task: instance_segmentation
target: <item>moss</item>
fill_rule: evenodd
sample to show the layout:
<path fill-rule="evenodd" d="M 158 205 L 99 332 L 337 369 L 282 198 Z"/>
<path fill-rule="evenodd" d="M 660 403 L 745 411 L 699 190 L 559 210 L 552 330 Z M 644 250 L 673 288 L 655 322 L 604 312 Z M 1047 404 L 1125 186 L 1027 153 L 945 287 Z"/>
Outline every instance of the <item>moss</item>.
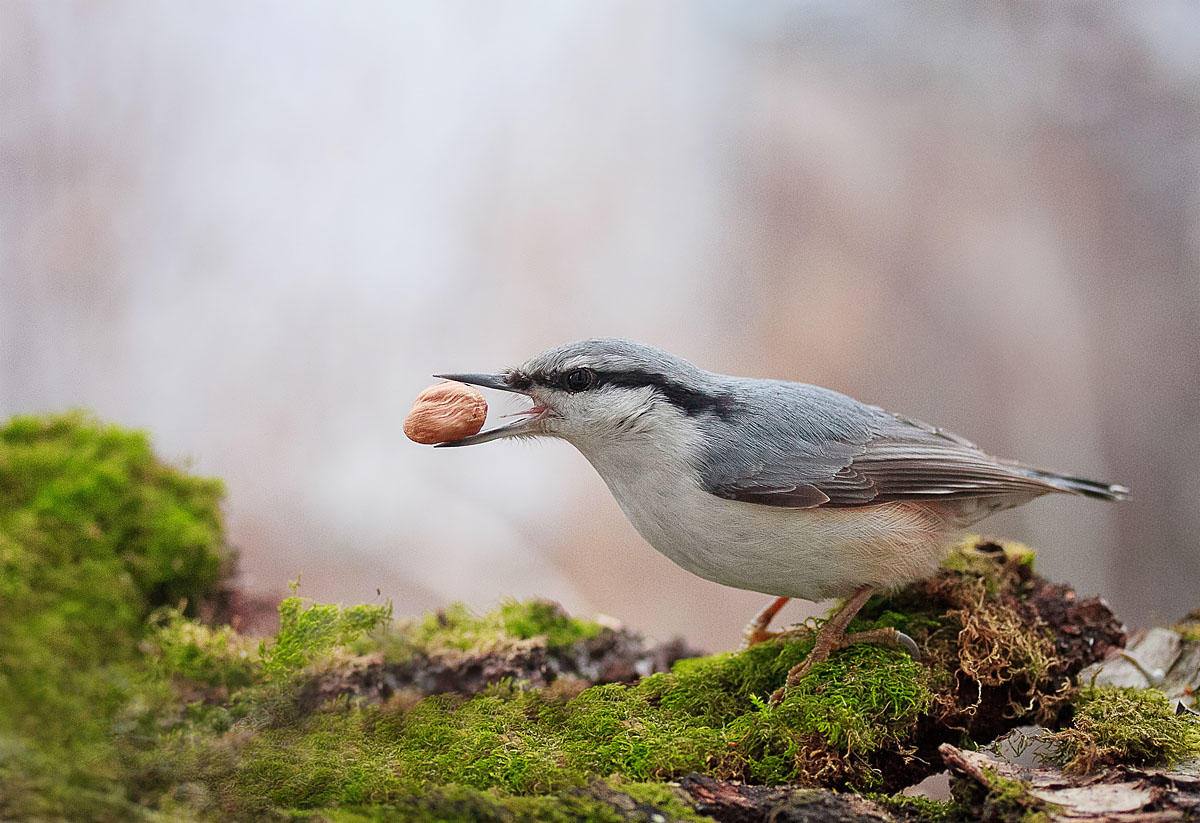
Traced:
<path fill-rule="evenodd" d="M 726 749 L 726 738 L 721 728 L 706 717 L 689 715 L 657 705 L 640 689 L 619 684 L 608 684 L 587 689 L 576 698 L 560 706 L 553 705 L 539 714 L 543 729 L 549 733 L 549 753 L 560 752 L 566 780 L 577 780 L 581 776 L 619 774 L 634 780 L 668 779 L 688 772 L 705 770 L 706 764 Z"/>
<path fill-rule="evenodd" d="M 1082 689 L 1075 703 L 1076 712 L 1072 728 L 1042 738 L 1050 746 L 1053 759 L 1059 762 L 1067 773 L 1085 774 L 1119 763 L 1154 765 L 1171 765 L 1185 758 L 1200 755 L 1200 725 L 1188 716 L 1175 714 L 1171 701 L 1159 690 L 1127 687 L 1093 686 Z"/>
<path fill-rule="evenodd" d="M 47 571 L 15 549 L 19 546 L 39 560 L 123 580 L 119 590 L 138 607 L 138 617 L 144 618 L 154 607 L 184 603 L 189 612 L 219 580 L 225 555 L 219 507 L 224 488 L 218 480 L 190 476 L 155 459 L 146 434 L 102 424 L 81 413 L 56 416 L 12 418 L 0 431 L 0 529 L 8 540 L 3 579 L 7 589 L 23 584 L 19 592 L 27 596 L 34 583 L 48 582 L 52 588 L 40 590 L 46 600 L 57 599 L 73 590 L 76 580 L 38 577 Z"/>
<path fill-rule="evenodd" d="M 651 677 L 635 685 L 609 684 L 588 688 L 574 696 L 547 691 L 522 691 L 504 684 L 469 699 L 456 695 L 437 695 L 414 701 L 399 698 L 382 705 L 363 705 L 340 698 L 309 714 L 247 713 L 219 737 L 197 733 L 197 724 L 184 722 L 170 744 L 177 779 L 189 779 L 209 787 L 221 808 L 241 816 L 262 815 L 273 809 L 307 809 L 393 803 L 447 784 L 524 796 L 579 790 L 598 777 L 617 776 L 634 783 L 667 780 L 693 771 L 769 784 L 791 782 L 877 784 L 866 756 L 883 747 L 895 748 L 932 701 L 924 669 L 898 650 L 861 645 L 839 652 L 788 693 L 782 704 L 771 708 L 765 701 L 807 651 L 807 644 L 777 640 L 741 653 L 680 662 L 672 672 Z M 275 685 L 266 678 L 238 694 L 242 704 L 270 706 Z M 281 636 L 291 632 L 291 618 L 284 618 Z M 351 642 L 333 631 L 337 644 Z"/>
<path fill-rule="evenodd" d="M 1050 823 L 1052 812 L 1059 808 L 1032 795 L 1028 784 L 1003 777 L 992 770 L 984 769 L 985 787 L 975 782 L 959 781 L 954 784 L 955 797 L 974 811 L 974 819 L 984 823 Z"/>
<path fill-rule="evenodd" d="M 903 736 L 921 713 L 928 709 L 932 698 L 924 669 L 902 651 L 863 644 L 848 648 L 834 660 L 816 667 L 811 675 L 786 693 L 782 704 L 770 712 L 787 725 L 796 728 L 808 728 L 820 735 L 832 746 L 850 753 L 871 752 Z"/>
<path fill-rule="evenodd" d="M 386 645 L 390 656 L 397 656 L 406 651 L 438 652 L 447 649 L 466 651 L 486 651 L 518 641 L 539 640 L 549 647 L 562 647 L 599 635 L 604 628 L 598 623 L 568 616 L 556 603 L 540 600 L 519 601 L 507 600 L 496 609 L 479 616 L 462 603 L 456 603 L 420 619 L 401 623 Z"/>
<path fill-rule="evenodd" d="M 409 796 L 384 805 L 346 807 L 297 816 L 297 820 L 324 823 L 520 823 L 525 820 L 534 823 L 617 823 L 624 821 L 703 823 L 712 819 L 700 815 L 676 798 L 670 788 L 662 784 L 634 783 L 614 781 L 610 784 L 596 783 L 583 790 L 565 792 L 558 796 L 523 797 L 453 785 L 436 788 L 419 795 Z"/>
<path fill-rule="evenodd" d="M 1031 568 L 1036 558 L 1036 552 L 1026 545 L 1016 541 L 997 541 L 972 535 L 963 538 L 943 563 L 944 568 L 981 577 L 991 582 L 994 588 L 998 588 L 1002 585 L 1006 569 L 1014 565 L 1026 566 Z"/>
<path fill-rule="evenodd" d="M 143 646 L 147 658 L 163 676 L 184 678 L 200 685 L 222 688 L 227 693 L 246 686 L 258 679 L 261 674 L 260 644 L 228 627 L 210 627 L 185 617 L 179 610 L 167 607 L 155 613 L 151 621 L 155 629 Z"/>
<path fill-rule="evenodd" d="M 962 723 L 971 728 L 985 689 L 1003 689 L 1009 696 L 1007 715 L 1044 721 L 1053 718 L 1070 699 L 1069 685 L 1051 633 L 1024 597 L 1032 577 L 1033 551 L 1019 543 L 994 541 L 973 536 L 964 539 L 949 556 L 937 576 L 868 602 L 861 614 L 867 620 L 879 625 L 893 625 L 916 639 L 934 676 L 935 717 L 952 725 Z M 856 622 L 852 627 L 856 630 L 866 627 Z"/>
<path fill-rule="evenodd" d="M 19 416 L 0 427 L 0 657 L 4 662 L 0 685 L 0 795 L 0 818 L 40 815 L 86 818 L 114 809 L 127 816 L 118 780 L 124 772 L 111 735 L 153 733 L 147 710 L 164 694 L 160 685 L 144 683 L 138 642 L 147 634 L 146 617 L 156 608 L 170 604 L 191 612 L 219 581 L 229 558 L 223 543 L 219 503 L 224 490 L 219 481 L 191 476 L 156 459 L 145 434 L 102 424 L 81 413 L 53 416 Z"/>
<path fill-rule="evenodd" d="M 310 816 L 302 816 L 298 819 L 322 823 L 518 823 L 523 820 L 532 823 L 620 823 L 624 819 L 612 806 L 592 798 L 568 794 L 558 797 L 523 797 L 501 796 L 477 790 L 448 786 L 386 805 L 326 810 Z"/>
<path fill-rule="evenodd" d="M 933 697 L 925 670 L 901 651 L 864 644 L 850 647 L 814 669 L 802 682 L 788 689 L 780 706 L 771 707 L 758 702 L 756 711 L 745 713 L 731 722 L 728 730 L 742 761 L 743 773 L 730 775 L 767 784 L 799 782 L 813 785 L 847 783 L 866 789 L 879 784 L 865 756 L 884 747 L 895 747 L 914 727 L 919 717 L 930 708 Z"/>
<path fill-rule="evenodd" d="M 956 800 L 947 800 L 941 801 L 919 796 L 889 795 L 880 794 L 867 794 L 866 797 L 889 811 L 901 823 L 965 823 L 973 819 L 971 812 L 965 805 Z"/>
<path fill-rule="evenodd" d="M 293 724 L 266 729 L 239 743 L 234 758 L 214 758 L 201 749 L 189 758 L 201 765 L 201 781 L 219 787 L 225 807 L 248 813 L 263 811 L 263 803 L 282 808 L 313 808 L 369 802 L 385 802 L 450 783 L 477 789 L 495 789 L 526 796 L 583 787 L 591 776 L 622 774 L 644 781 L 703 768 L 706 757 L 724 742 L 717 733 L 682 721 L 656 718 L 644 701 L 632 699 L 625 688 L 606 686 L 586 691 L 578 700 L 555 704 L 538 692 L 488 693 L 466 700 L 452 694 L 429 697 L 411 706 L 358 707 L 339 702 Z M 200 749 L 211 748 L 208 741 L 200 740 Z"/>
<path fill-rule="evenodd" d="M 448 785 L 481 791 L 491 789 L 506 795 L 532 796 L 581 790 L 595 777 L 610 773 L 632 775 L 637 780 L 651 780 L 704 767 L 704 752 L 687 753 L 687 735 L 680 729 L 658 729 L 661 746 L 645 735 L 627 733 L 612 741 L 590 736 L 598 727 L 607 731 L 632 717 L 627 706 L 608 707 L 602 712 L 572 704 L 553 706 L 538 692 L 491 693 L 466 700 L 449 694 L 427 698 L 414 705 L 356 706 L 341 700 L 295 722 L 250 732 L 234 730 L 218 738 L 177 736 L 164 756 L 172 764 L 171 781 L 194 780 L 209 788 L 221 810 L 239 817 L 254 818 L 283 808 L 296 810 L 397 803 L 439 791 Z M 650 802 L 649 788 L 637 789 L 641 801 Z M 587 740 L 570 732 L 589 729 Z M 603 694 L 590 697 L 603 703 Z"/>
<path fill-rule="evenodd" d="M 347 646 L 360 637 L 384 626 L 391 620 L 392 604 L 343 606 L 331 604 L 318 604 L 306 599 L 294 596 L 282 601 L 279 607 L 280 629 L 272 642 L 262 644 L 260 654 L 267 677 L 283 677 L 299 671 L 330 652 L 334 647 Z"/>
<path fill-rule="evenodd" d="M 275 637 L 257 642 L 238 633 L 229 626 L 211 627 L 185 617 L 176 609 L 163 609 L 153 615 L 153 630 L 142 646 L 147 661 L 154 663 L 158 673 L 185 678 L 199 684 L 226 686 L 230 691 L 266 680 L 286 678 L 347 651 L 365 636 L 383 629 L 391 619 L 392 604 L 344 606 L 340 604 L 320 604 L 298 596 L 283 599 L 278 608 L 280 628 Z"/>
<path fill-rule="evenodd" d="M 957 595 L 961 606 L 946 613 L 946 617 L 960 626 L 957 637 L 958 670 L 986 686 L 999 686 L 1021 679 L 1031 686 L 1040 683 L 1058 662 L 1051 636 L 1047 630 L 1031 629 L 1028 617 L 1022 614 L 1009 603 L 988 599 L 985 580 L 963 584 Z M 1040 695 L 1034 693 L 1022 710 L 1028 711 L 1034 708 L 1034 702 Z"/>
<path fill-rule="evenodd" d="M 741 651 L 679 661 L 668 674 L 657 674 L 643 680 L 638 689 L 669 711 L 705 719 L 710 725 L 724 724 L 751 709 L 753 698 L 765 698 L 783 683 L 789 670 L 803 660 L 812 648 L 812 639 L 808 637 L 782 638 L 759 644 Z"/>
<path fill-rule="evenodd" d="M 671 785 L 659 782 L 633 782 L 614 777 L 608 783 L 614 790 L 627 795 L 636 803 L 658 810 L 674 819 L 696 823 L 708 823 L 713 818 L 697 813 Z"/>

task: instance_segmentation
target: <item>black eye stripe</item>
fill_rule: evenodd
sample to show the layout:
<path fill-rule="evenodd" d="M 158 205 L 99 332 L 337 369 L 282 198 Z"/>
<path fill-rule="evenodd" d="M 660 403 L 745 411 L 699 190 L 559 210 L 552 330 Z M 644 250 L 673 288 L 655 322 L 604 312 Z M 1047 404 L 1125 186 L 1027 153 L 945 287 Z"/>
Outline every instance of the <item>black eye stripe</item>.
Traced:
<path fill-rule="evenodd" d="M 593 378 L 589 389 L 597 389 L 607 385 L 635 388 L 640 387 L 653 387 L 667 401 L 689 416 L 711 415 L 726 419 L 734 410 L 738 402 L 728 394 L 711 394 L 695 389 L 672 380 L 661 373 L 637 369 L 610 371 L 590 369 Z M 548 388 L 569 391 L 565 385 L 566 376 L 576 369 L 548 373 L 536 373 L 525 376 L 526 380 Z"/>

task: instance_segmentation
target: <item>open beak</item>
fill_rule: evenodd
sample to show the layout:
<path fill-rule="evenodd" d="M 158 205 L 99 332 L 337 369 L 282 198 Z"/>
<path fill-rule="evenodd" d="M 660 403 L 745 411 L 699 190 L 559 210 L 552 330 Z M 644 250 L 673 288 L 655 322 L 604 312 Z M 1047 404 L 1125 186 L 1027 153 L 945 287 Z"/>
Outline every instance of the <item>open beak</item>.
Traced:
<path fill-rule="evenodd" d="M 435 447 L 452 447 L 474 445 L 516 435 L 536 433 L 538 424 L 548 411 L 547 407 L 539 405 L 516 414 L 530 415 L 521 420 L 467 437 L 436 444 Z M 494 389 L 528 395 L 528 391 L 515 388 L 508 383 L 507 375 L 503 374 L 446 374 L 432 375 L 438 378 Z"/>

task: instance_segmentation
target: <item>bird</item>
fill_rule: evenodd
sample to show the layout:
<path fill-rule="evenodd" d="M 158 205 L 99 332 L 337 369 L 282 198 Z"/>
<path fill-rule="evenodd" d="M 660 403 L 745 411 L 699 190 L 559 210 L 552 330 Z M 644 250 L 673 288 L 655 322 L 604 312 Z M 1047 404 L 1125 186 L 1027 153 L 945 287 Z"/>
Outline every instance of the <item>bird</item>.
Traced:
<path fill-rule="evenodd" d="M 654 548 L 691 573 L 717 583 L 775 597 L 744 629 L 747 646 L 774 636 L 769 623 L 791 597 L 812 601 L 843 597 L 844 603 L 818 629 L 811 653 L 788 672 L 786 683 L 793 686 L 836 650 L 861 641 L 901 646 L 919 660 L 916 642 L 892 627 L 846 634 L 851 621 L 873 594 L 932 576 L 966 529 L 989 515 L 1024 504 L 1045 494 L 1062 493 L 1112 501 L 1129 496 L 1127 487 L 1042 470 L 991 456 L 956 434 L 818 386 L 782 380 L 729 376 L 704 370 L 682 358 L 645 344 L 617 338 L 593 338 L 561 345 L 498 373 L 439 374 L 435 377 L 528 396 L 534 404 L 517 421 L 439 445 L 457 448 L 501 439 L 556 438 L 569 442 L 592 464 L 635 529 Z"/>

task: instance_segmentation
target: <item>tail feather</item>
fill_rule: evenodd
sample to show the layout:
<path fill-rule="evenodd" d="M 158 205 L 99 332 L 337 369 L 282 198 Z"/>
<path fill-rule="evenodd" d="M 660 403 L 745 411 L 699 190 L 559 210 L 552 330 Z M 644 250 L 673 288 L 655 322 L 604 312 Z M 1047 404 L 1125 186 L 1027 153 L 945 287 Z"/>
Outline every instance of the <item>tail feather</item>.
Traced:
<path fill-rule="evenodd" d="M 1096 499 L 1115 501 L 1126 499 L 1130 494 L 1130 490 L 1126 487 L 1114 484 L 1109 484 L 1084 478 L 1073 477 L 1035 469 L 1026 469 L 1030 477 L 1045 483 L 1061 491 L 1080 495 Z"/>

